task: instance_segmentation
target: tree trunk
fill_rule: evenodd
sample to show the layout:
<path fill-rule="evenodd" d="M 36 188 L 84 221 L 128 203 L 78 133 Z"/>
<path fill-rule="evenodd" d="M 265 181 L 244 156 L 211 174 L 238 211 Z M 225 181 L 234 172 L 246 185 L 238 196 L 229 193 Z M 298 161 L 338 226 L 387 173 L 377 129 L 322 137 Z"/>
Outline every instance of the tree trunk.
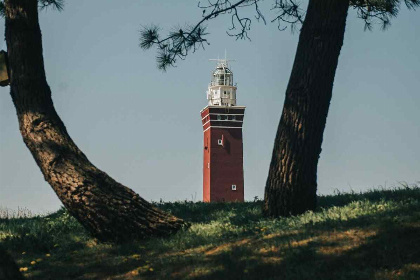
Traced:
<path fill-rule="evenodd" d="M 326 120 L 331 99 L 334 79 L 340 52 L 343 43 L 347 13 L 349 6 L 349 0 L 310 0 L 300 35 L 294 63 L 286 92 L 283 110 L 276 137 L 268 176 L 266 184 L 263 211 L 266 216 L 284 216 L 300 214 L 308 210 L 314 210 L 316 206 L 317 168 Z"/>
<path fill-rule="evenodd" d="M 24 278 L 20 272 L 17 265 L 16 264 L 12 258 L 4 249 L 0 247 L 0 280 L 23 280 Z"/>
<path fill-rule="evenodd" d="M 20 129 L 23 139 L 41 170 L 45 179 L 52 187 L 63 204 L 78 221 L 99 240 L 120 242 L 134 238 L 140 238 L 166 235 L 177 231 L 185 224 L 182 220 L 161 211 L 155 208 L 133 191 L 112 179 L 107 174 L 96 168 L 78 148 L 69 136 L 63 123 L 54 109 L 50 89 L 46 81 L 42 51 L 41 33 L 38 21 L 37 0 L 6 0 L 6 37 L 11 78 L 10 79 L 11 95 L 17 111 Z"/>

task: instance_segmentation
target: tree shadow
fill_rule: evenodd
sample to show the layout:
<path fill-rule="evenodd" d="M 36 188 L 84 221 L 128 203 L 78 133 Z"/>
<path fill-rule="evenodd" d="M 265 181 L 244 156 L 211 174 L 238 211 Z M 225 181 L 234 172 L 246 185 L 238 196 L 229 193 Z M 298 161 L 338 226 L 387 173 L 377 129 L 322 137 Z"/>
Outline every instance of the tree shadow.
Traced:
<path fill-rule="evenodd" d="M 261 202 L 235 203 L 194 203 L 186 202 L 164 203 L 158 205 L 171 209 L 174 214 L 192 222 L 205 223 L 219 220 L 251 230 L 231 238 L 223 236 L 200 240 L 180 250 L 172 246 L 178 242 L 185 242 L 185 231 L 166 239 L 153 239 L 119 245 L 101 245 L 98 249 L 86 247 L 86 242 L 79 248 L 71 248 L 82 252 L 72 252 L 68 250 L 52 252 L 58 255 L 39 263 L 30 275 L 30 279 L 112 279 L 116 278 L 133 279 L 334 279 L 420 279 L 420 251 L 417 246 L 420 242 L 420 191 L 416 190 L 394 190 L 382 195 L 343 196 L 343 198 L 324 201 L 325 210 L 338 204 L 344 205 L 359 200 L 399 202 L 392 207 L 348 219 L 325 219 L 320 222 L 312 221 L 304 223 L 292 230 L 287 228 L 287 219 L 279 219 L 271 232 L 255 232 L 253 224 L 270 220 L 262 219 L 261 210 Z M 49 218 L 60 219 L 61 215 L 54 215 Z"/>
<path fill-rule="evenodd" d="M 24 275 L 29 279 L 38 279 L 42 280 L 51 279 L 51 280 L 60 279 L 64 280 L 69 279 L 112 279 L 122 277 L 118 279 L 128 279 L 123 275 L 132 276 L 131 270 L 132 271 L 148 265 L 144 259 L 139 255 L 134 255 L 135 257 L 128 255 L 117 256 L 112 253 L 111 250 L 101 250 L 100 253 L 94 250 L 87 252 L 68 252 L 68 256 L 57 256 L 57 258 L 45 259 L 41 262 L 30 268 L 29 274 Z"/>
<path fill-rule="evenodd" d="M 307 224 L 302 230 L 287 234 L 270 234 L 261 238 L 250 239 L 238 244 L 227 244 L 203 253 L 206 257 L 196 257 L 188 263 L 171 264 L 175 269 L 171 275 L 160 275 L 174 279 L 327 279 L 420 279 L 420 251 L 417 246 L 420 242 L 420 209 L 418 205 L 403 205 L 397 208 L 351 219 L 347 221 L 328 221 L 315 224 Z"/>
<path fill-rule="evenodd" d="M 226 217 L 226 213 L 232 214 L 228 217 L 240 216 L 238 218 L 247 216 L 252 218 L 252 220 L 257 220 L 262 218 L 262 214 L 261 209 L 262 205 L 262 201 L 254 202 L 243 202 L 239 203 L 235 202 L 220 202 L 210 203 L 186 201 L 180 201 L 178 202 L 169 202 L 155 203 L 154 205 L 161 209 L 185 220 L 189 222 L 193 222 L 206 223 L 220 219 L 222 217 Z"/>

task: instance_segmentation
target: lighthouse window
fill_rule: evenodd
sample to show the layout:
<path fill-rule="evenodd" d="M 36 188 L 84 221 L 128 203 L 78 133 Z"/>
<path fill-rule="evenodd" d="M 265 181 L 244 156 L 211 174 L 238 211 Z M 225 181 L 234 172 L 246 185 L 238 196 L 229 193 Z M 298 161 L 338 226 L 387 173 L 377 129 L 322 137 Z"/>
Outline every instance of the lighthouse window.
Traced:
<path fill-rule="evenodd" d="M 232 190 L 235 191 L 237 190 L 236 185 L 232 185 Z"/>

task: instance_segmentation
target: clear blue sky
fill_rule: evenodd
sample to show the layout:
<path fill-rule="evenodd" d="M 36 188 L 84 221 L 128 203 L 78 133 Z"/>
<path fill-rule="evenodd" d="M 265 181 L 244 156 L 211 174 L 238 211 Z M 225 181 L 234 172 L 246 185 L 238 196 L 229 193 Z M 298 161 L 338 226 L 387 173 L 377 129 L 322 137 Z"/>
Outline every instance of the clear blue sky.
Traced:
<path fill-rule="evenodd" d="M 64 11 L 60 13 L 50 10 L 40 12 L 47 80 L 52 90 L 55 106 L 73 139 L 95 165 L 148 200 L 200 200 L 202 196 L 202 131 L 199 111 L 206 105 L 206 91 L 214 64 L 207 59 L 223 56 L 226 48 L 229 58 L 237 60 L 231 64 L 237 86 L 238 105 L 247 106 L 244 127 L 245 198 L 250 201 L 255 196 L 262 197 L 275 135 L 283 104 L 285 91 L 297 46 L 298 34 L 277 30 L 276 24 L 265 25 L 254 20 L 250 36 L 252 41 L 236 41 L 225 34 L 230 21 L 227 15 L 208 23 L 210 46 L 193 54 L 164 74 L 156 68 L 155 51 L 143 51 L 138 46 L 140 26 L 157 22 L 165 31 L 177 24 L 196 23 L 202 15 L 195 1 L 148 1 L 72 0 L 67 2 Z M 351 10 L 348 17 L 344 45 L 340 56 L 318 171 L 318 193 L 323 194 L 331 193 L 336 189 L 341 191 L 360 190 L 382 186 L 390 187 L 401 181 L 412 183 L 420 180 L 420 27 L 420 11 L 410 12 L 403 8 L 398 18 L 392 20 L 392 25 L 385 33 L 376 26 L 373 32 L 363 32 L 363 23 Z M 60 202 L 44 179 L 19 133 L 16 113 L 7 87 L 0 90 L 0 208 L 26 207 L 36 212 L 52 211 L 60 207 Z M 273 1 L 264 1 L 263 10 L 269 23 L 275 15 L 269 8 Z M 4 34 L 4 20 L 0 25 L 0 33 Z M 0 48 L 5 49 L 5 42 L 0 40 Z"/>

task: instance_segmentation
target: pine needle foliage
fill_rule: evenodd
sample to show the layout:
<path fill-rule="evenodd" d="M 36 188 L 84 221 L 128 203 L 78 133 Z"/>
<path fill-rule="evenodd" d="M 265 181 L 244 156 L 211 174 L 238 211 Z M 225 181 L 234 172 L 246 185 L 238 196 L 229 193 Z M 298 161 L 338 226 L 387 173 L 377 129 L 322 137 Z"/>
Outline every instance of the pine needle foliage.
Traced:
<path fill-rule="evenodd" d="M 46 9 L 50 7 L 58 11 L 62 11 L 64 8 L 64 0 L 38 0 L 38 4 L 40 9 Z"/>
<path fill-rule="evenodd" d="M 64 0 L 38 0 L 38 6 L 40 10 L 45 10 L 43 9 L 51 8 L 60 12 L 64 9 Z M 0 1 L 0 17 L 4 18 L 5 16 L 5 8 L 4 1 Z"/>
<path fill-rule="evenodd" d="M 198 7 L 202 12 L 202 18 L 194 25 L 189 25 L 173 28 L 166 37 L 161 38 L 160 33 L 160 28 L 156 25 L 141 27 L 140 36 L 140 47 L 146 50 L 156 46 L 157 50 L 157 65 L 158 69 L 165 71 L 171 66 L 175 66 L 178 59 L 185 59 L 189 52 L 194 52 L 200 48 L 204 49 L 209 43 L 205 36 L 209 34 L 206 30 L 205 24 L 209 21 L 222 15 L 226 15 L 230 16 L 231 24 L 226 32 L 230 36 L 236 39 L 250 39 L 248 32 L 251 28 L 252 18 L 242 14 L 242 10 L 249 8 L 254 9 L 254 17 L 257 21 L 261 21 L 266 25 L 266 19 L 260 8 L 261 0 L 241 0 L 236 2 L 228 0 L 207 0 L 205 4 L 199 2 Z M 420 5 L 420 0 L 350 0 L 350 6 L 357 11 L 357 16 L 365 22 L 364 30 L 372 30 L 374 24 L 380 24 L 383 31 L 390 26 L 391 19 L 397 16 L 402 4 L 404 4 L 408 9 L 413 10 Z M 271 21 L 277 23 L 279 30 L 283 31 L 289 27 L 292 32 L 298 31 L 305 17 L 305 10 L 301 8 L 302 4 L 300 0 L 274 0 L 271 10 L 276 14 Z"/>
<path fill-rule="evenodd" d="M 382 30 L 386 30 L 390 26 L 392 18 L 397 16 L 403 2 L 409 10 L 413 10 L 420 5 L 420 0 L 358 0 L 351 0 L 350 2 L 353 9 L 357 10 L 357 14 L 359 18 L 363 20 L 365 24 L 364 27 L 365 30 L 372 30 L 374 24 L 380 24 Z"/>

